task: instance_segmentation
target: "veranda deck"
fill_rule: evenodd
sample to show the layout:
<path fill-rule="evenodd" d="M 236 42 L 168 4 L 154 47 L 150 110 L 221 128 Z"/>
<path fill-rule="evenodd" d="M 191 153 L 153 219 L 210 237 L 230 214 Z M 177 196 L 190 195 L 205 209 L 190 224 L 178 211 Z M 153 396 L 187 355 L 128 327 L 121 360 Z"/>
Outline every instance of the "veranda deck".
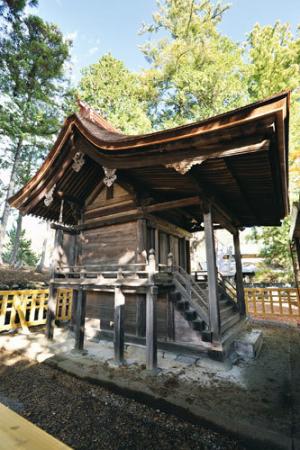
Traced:
<path fill-rule="evenodd" d="M 2 404 L 0 404 L 0 415 L 1 419 L 0 424 L 0 436 L 1 448 L 8 450 L 14 450 L 18 449 L 27 450 L 67 450 L 71 448 L 69 447 L 47 433 L 22 417 Z"/>

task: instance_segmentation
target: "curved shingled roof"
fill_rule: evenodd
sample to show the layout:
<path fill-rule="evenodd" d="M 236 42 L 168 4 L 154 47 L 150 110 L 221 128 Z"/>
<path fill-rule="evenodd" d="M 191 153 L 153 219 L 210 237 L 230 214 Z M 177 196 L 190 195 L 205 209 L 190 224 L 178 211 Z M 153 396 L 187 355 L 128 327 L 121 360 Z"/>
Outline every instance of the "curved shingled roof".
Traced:
<path fill-rule="evenodd" d="M 147 185 L 150 191 L 157 194 L 158 200 L 162 198 L 162 192 L 172 188 L 177 190 L 180 197 L 189 194 L 200 193 L 195 186 L 207 185 L 213 196 L 220 196 L 220 202 L 231 203 L 240 226 L 246 226 L 266 224 L 275 225 L 280 223 L 280 219 L 288 212 L 288 136 L 289 92 L 284 92 L 267 99 L 205 120 L 166 130 L 140 135 L 125 135 L 121 133 L 89 107 L 81 102 L 79 112 L 68 117 L 51 151 L 43 164 L 32 179 L 9 200 L 11 206 L 18 208 L 24 214 L 31 214 L 57 221 L 59 207 L 57 201 L 47 208 L 44 204 L 45 195 L 52 189 L 65 193 L 83 205 L 87 196 L 104 175 L 101 167 L 112 168 Z M 73 158 L 77 152 L 84 154 L 86 163 L 78 173 L 72 171 Z M 248 211 L 240 203 L 243 198 L 249 206 Z M 65 220 L 72 224 L 71 215 Z M 230 202 L 230 188 L 232 197 Z M 261 217 L 265 211 L 265 218 Z"/>

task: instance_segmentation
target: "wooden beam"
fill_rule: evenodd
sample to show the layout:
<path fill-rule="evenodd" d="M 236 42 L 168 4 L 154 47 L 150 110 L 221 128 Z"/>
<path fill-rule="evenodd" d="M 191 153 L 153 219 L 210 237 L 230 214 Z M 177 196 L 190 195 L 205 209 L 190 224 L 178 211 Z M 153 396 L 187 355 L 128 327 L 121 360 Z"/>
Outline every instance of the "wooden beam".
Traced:
<path fill-rule="evenodd" d="M 148 288 L 146 296 L 146 368 L 149 370 L 155 370 L 157 367 L 157 316 L 156 311 L 157 291 L 157 287 L 151 284 Z"/>
<path fill-rule="evenodd" d="M 151 205 L 147 206 L 143 206 L 142 208 L 144 212 L 149 213 L 171 209 L 175 209 L 188 206 L 194 205 L 198 205 L 200 204 L 200 200 L 199 196 L 192 196 L 194 197 L 189 197 L 181 199 L 166 202 L 158 203 Z"/>
<path fill-rule="evenodd" d="M 70 234 L 75 234 L 73 235 L 79 234 L 79 231 L 75 228 L 68 226 L 63 225 L 56 223 L 52 223 L 50 226 L 51 229 L 57 230 L 61 230 L 65 233 Z"/>
<path fill-rule="evenodd" d="M 239 231 L 237 229 L 237 232 L 233 235 L 234 245 L 234 255 L 236 267 L 236 282 L 237 300 L 239 308 L 239 311 L 242 316 L 246 316 L 246 311 L 245 300 L 243 280 L 242 267 L 240 247 Z"/>
<path fill-rule="evenodd" d="M 84 346 L 85 323 L 86 303 L 86 292 L 81 288 L 78 289 L 77 298 L 76 316 L 75 335 L 75 349 L 78 350 L 83 350 Z"/>
<path fill-rule="evenodd" d="M 212 337 L 213 341 L 219 341 L 221 336 L 220 317 L 219 297 L 218 288 L 217 268 L 216 263 L 215 243 L 213 226 L 212 213 L 212 206 L 208 204 L 208 209 L 204 213 L 204 231 L 205 235 L 206 255 L 207 266 L 208 282 L 209 304 L 209 310 L 210 328 L 212 333 Z"/>
<path fill-rule="evenodd" d="M 251 200 L 248 195 L 244 186 L 243 185 L 242 180 L 241 180 L 233 166 L 232 161 L 228 158 L 224 158 L 224 162 L 230 174 L 236 183 L 248 208 L 256 220 L 259 222 L 261 221 L 261 218 L 258 218 L 255 208 Z"/>
<path fill-rule="evenodd" d="M 212 190 L 212 188 L 206 185 L 204 186 L 199 179 L 199 176 L 197 172 L 197 168 L 191 168 L 190 175 L 197 185 L 199 190 L 199 194 L 204 203 L 208 202 L 213 205 L 214 209 L 217 214 L 218 219 L 221 219 L 225 226 L 231 233 L 235 232 L 236 228 L 240 226 L 240 221 L 230 209 L 226 206 L 224 204 L 216 195 Z"/>
<path fill-rule="evenodd" d="M 114 358 L 116 363 L 121 364 L 124 362 L 124 322 L 125 310 L 124 312 L 125 304 L 125 297 L 123 293 L 120 285 L 116 285 L 114 291 Z"/>
<path fill-rule="evenodd" d="M 192 234 L 186 230 L 162 219 L 150 214 L 146 214 L 145 216 L 149 222 L 149 223 L 152 227 L 162 231 L 168 234 L 172 234 L 176 236 L 181 237 L 191 238 Z"/>

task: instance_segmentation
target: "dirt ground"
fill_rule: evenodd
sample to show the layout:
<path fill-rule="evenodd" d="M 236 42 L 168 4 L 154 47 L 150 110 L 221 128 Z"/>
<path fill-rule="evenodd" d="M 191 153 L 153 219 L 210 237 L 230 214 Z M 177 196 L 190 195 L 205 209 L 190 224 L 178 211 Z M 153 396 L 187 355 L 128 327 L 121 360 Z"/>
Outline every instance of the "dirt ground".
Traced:
<path fill-rule="evenodd" d="M 114 393 L 102 387 L 93 385 L 86 381 L 80 380 L 46 365 L 29 361 L 14 354 L 2 352 L 0 359 L 0 401 L 63 442 L 75 449 L 87 450 L 114 449 L 118 450 L 137 449 L 151 450 L 170 449 L 188 450 L 193 449 L 238 450 L 246 449 L 235 440 L 202 426 L 193 424 Z"/>
<path fill-rule="evenodd" d="M 237 355 L 224 363 L 214 361 L 204 356 L 195 357 L 162 351 L 158 352 L 159 372 L 153 374 L 145 369 L 145 350 L 143 346 L 127 345 L 125 353 L 127 365 L 119 367 L 113 363 L 113 344 L 107 341 L 93 342 L 86 339 L 84 352 L 74 352 L 74 335 L 66 330 L 56 328 L 54 341 L 49 344 L 41 332 L 0 335 L 0 348 L 3 352 L 0 364 L 0 401 L 16 409 L 56 437 L 77 449 L 198 449 L 239 449 L 248 448 L 270 450 L 274 448 L 300 450 L 300 331 L 295 327 L 269 326 L 260 325 L 258 329 L 263 332 L 263 343 L 260 355 L 255 359 L 244 359 Z M 244 439 L 239 442 L 222 434 L 214 433 L 211 426 L 192 425 L 187 420 L 192 414 L 198 424 L 210 424 Z M 114 392 L 122 392 L 155 407 L 150 407 L 111 392 L 102 386 L 110 386 Z M 181 413 L 182 420 L 162 411 Z M 45 363 L 39 365 L 35 362 L 29 363 L 28 359 Z M 17 349 L 20 356 L 13 356 Z"/>

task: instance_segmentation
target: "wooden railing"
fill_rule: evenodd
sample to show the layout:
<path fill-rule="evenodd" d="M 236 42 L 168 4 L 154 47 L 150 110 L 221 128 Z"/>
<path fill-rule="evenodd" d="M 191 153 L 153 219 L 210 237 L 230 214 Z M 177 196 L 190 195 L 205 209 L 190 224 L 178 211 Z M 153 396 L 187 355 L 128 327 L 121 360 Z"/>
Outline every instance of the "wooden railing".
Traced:
<path fill-rule="evenodd" d="M 49 289 L 42 289 L 40 290 L 7 290 L 0 291 L 0 332 L 2 331 L 14 329 L 21 327 L 26 330 L 32 326 L 42 325 L 46 323 L 46 318 L 48 303 Z M 68 289 L 58 289 L 57 298 L 57 303 L 56 318 L 59 320 L 70 320 L 72 311 L 72 290 Z"/>
<path fill-rule="evenodd" d="M 266 318 L 277 318 L 282 317 L 295 318 L 300 318 L 300 302 L 298 292 L 296 288 L 279 288 L 275 287 L 273 288 L 245 288 L 245 300 L 247 309 L 247 313 L 251 316 Z"/>
<path fill-rule="evenodd" d="M 219 272 L 218 273 L 218 278 L 219 286 L 221 286 L 224 290 L 225 292 L 230 298 L 232 300 L 235 302 L 237 302 L 237 295 L 236 286 L 232 283 L 225 277 Z"/>

